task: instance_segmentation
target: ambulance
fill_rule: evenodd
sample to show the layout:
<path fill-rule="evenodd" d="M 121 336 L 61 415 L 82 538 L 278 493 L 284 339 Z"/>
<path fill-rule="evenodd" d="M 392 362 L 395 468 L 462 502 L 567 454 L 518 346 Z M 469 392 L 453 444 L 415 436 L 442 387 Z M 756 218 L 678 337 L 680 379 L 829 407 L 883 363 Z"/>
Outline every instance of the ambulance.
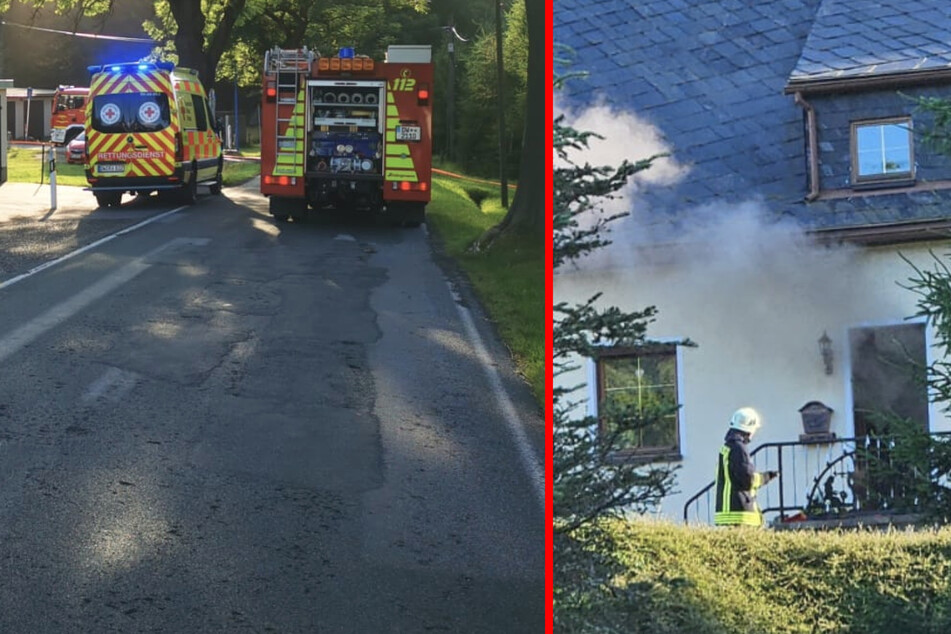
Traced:
<path fill-rule="evenodd" d="M 147 195 L 156 192 L 188 205 L 195 201 L 198 185 L 207 185 L 213 195 L 221 193 L 223 160 L 222 147 L 206 94 L 196 71 L 175 66 L 169 62 L 136 63 L 89 66 L 91 76 L 85 123 L 86 145 L 85 173 L 89 186 L 101 208 L 118 206 L 124 193 Z"/>

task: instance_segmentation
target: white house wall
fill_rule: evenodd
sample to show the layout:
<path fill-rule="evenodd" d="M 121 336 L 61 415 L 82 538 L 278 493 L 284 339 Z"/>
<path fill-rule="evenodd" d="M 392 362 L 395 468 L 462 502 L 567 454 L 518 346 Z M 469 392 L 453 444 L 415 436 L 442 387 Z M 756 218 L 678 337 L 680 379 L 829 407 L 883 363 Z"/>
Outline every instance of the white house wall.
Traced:
<path fill-rule="evenodd" d="M 852 436 L 848 333 L 852 327 L 903 323 L 915 312 L 916 294 L 901 287 L 915 273 L 898 252 L 922 268 L 934 267 L 929 248 L 939 255 L 951 251 L 948 243 L 873 248 L 843 247 L 833 249 L 809 246 L 801 236 L 746 235 L 734 242 L 726 235 L 707 246 L 626 250 L 617 244 L 612 247 L 616 256 L 587 267 L 563 266 L 554 279 L 554 301 L 584 302 L 596 292 L 604 292 L 600 304 L 635 311 L 654 304 L 659 313 L 648 334 L 655 339 L 688 338 L 698 345 L 679 354 L 682 460 L 677 475 L 677 493 L 666 498 L 659 512 L 670 519 L 681 520 L 685 500 L 712 480 L 715 462 L 731 413 L 740 406 L 752 406 L 761 412 L 765 424 L 750 446 L 768 442 L 797 441 L 802 430 L 799 408 L 810 401 L 820 401 L 833 408 L 832 429 L 840 438 Z M 825 331 L 833 341 L 834 369 L 830 376 L 825 374 L 817 341 Z M 560 386 L 588 382 L 589 395 L 593 393 L 588 364 L 582 362 L 577 372 L 558 378 Z M 951 422 L 932 404 L 930 425 L 933 431 L 951 430 Z M 783 467 L 787 501 L 794 487 L 801 492 L 808 482 L 793 482 L 788 464 Z M 927 332 L 929 362 L 935 354 L 930 328 Z M 820 447 L 808 450 L 814 462 L 826 448 Z M 776 496 L 776 483 L 760 495 Z M 626 263 L 617 258 L 626 251 Z"/>

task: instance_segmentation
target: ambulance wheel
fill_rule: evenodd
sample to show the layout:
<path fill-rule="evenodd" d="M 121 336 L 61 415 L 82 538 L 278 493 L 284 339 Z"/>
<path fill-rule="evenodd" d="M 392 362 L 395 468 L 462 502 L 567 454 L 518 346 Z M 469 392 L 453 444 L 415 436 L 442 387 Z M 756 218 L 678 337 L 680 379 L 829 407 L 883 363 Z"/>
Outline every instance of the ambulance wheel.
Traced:
<path fill-rule="evenodd" d="M 223 169 L 221 160 L 219 162 L 218 169 L 215 181 L 209 186 L 209 190 L 212 195 L 220 195 L 222 191 L 223 181 L 222 173 Z"/>
<path fill-rule="evenodd" d="M 95 193 L 96 200 L 100 208 L 117 207 L 121 204 L 121 192 L 104 192 L 102 193 Z"/>
<path fill-rule="evenodd" d="M 195 203 L 197 198 L 197 171 L 193 168 L 191 172 L 190 179 L 184 184 L 180 194 L 181 194 L 181 203 L 189 205 Z"/>

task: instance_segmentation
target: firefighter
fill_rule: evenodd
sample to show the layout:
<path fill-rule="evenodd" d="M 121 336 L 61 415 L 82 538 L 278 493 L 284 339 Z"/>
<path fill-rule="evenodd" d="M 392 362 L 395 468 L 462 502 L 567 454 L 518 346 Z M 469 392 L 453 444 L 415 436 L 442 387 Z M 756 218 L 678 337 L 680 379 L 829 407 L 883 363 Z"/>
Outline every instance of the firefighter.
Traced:
<path fill-rule="evenodd" d="M 757 489 L 778 476 L 778 471 L 756 472 L 747 447 L 753 435 L 761 425 L 760 415 L 752 407 L 742 407 L 733 414 L 729 424 L 729 429 L 719 455 L 716 476 L 716 493 L 714 523 L 719 526 L 762 526 L 763 522 L 762 514 L 756 502 Z"/>

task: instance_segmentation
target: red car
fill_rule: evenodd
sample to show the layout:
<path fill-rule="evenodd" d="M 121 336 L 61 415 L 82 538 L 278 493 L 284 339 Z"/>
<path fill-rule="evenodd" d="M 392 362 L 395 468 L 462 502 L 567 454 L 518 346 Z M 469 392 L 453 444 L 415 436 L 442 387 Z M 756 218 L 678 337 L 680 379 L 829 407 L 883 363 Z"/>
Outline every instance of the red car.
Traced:
<path fill-rule="evenodd" d="M 84 163 L 85 145 L 85 136 L 84 132 L 76 136 L 73 140 L 69 142 L 66 148 L 66 160 L 68 164 L 77 163 L 81 164 Z"/>

